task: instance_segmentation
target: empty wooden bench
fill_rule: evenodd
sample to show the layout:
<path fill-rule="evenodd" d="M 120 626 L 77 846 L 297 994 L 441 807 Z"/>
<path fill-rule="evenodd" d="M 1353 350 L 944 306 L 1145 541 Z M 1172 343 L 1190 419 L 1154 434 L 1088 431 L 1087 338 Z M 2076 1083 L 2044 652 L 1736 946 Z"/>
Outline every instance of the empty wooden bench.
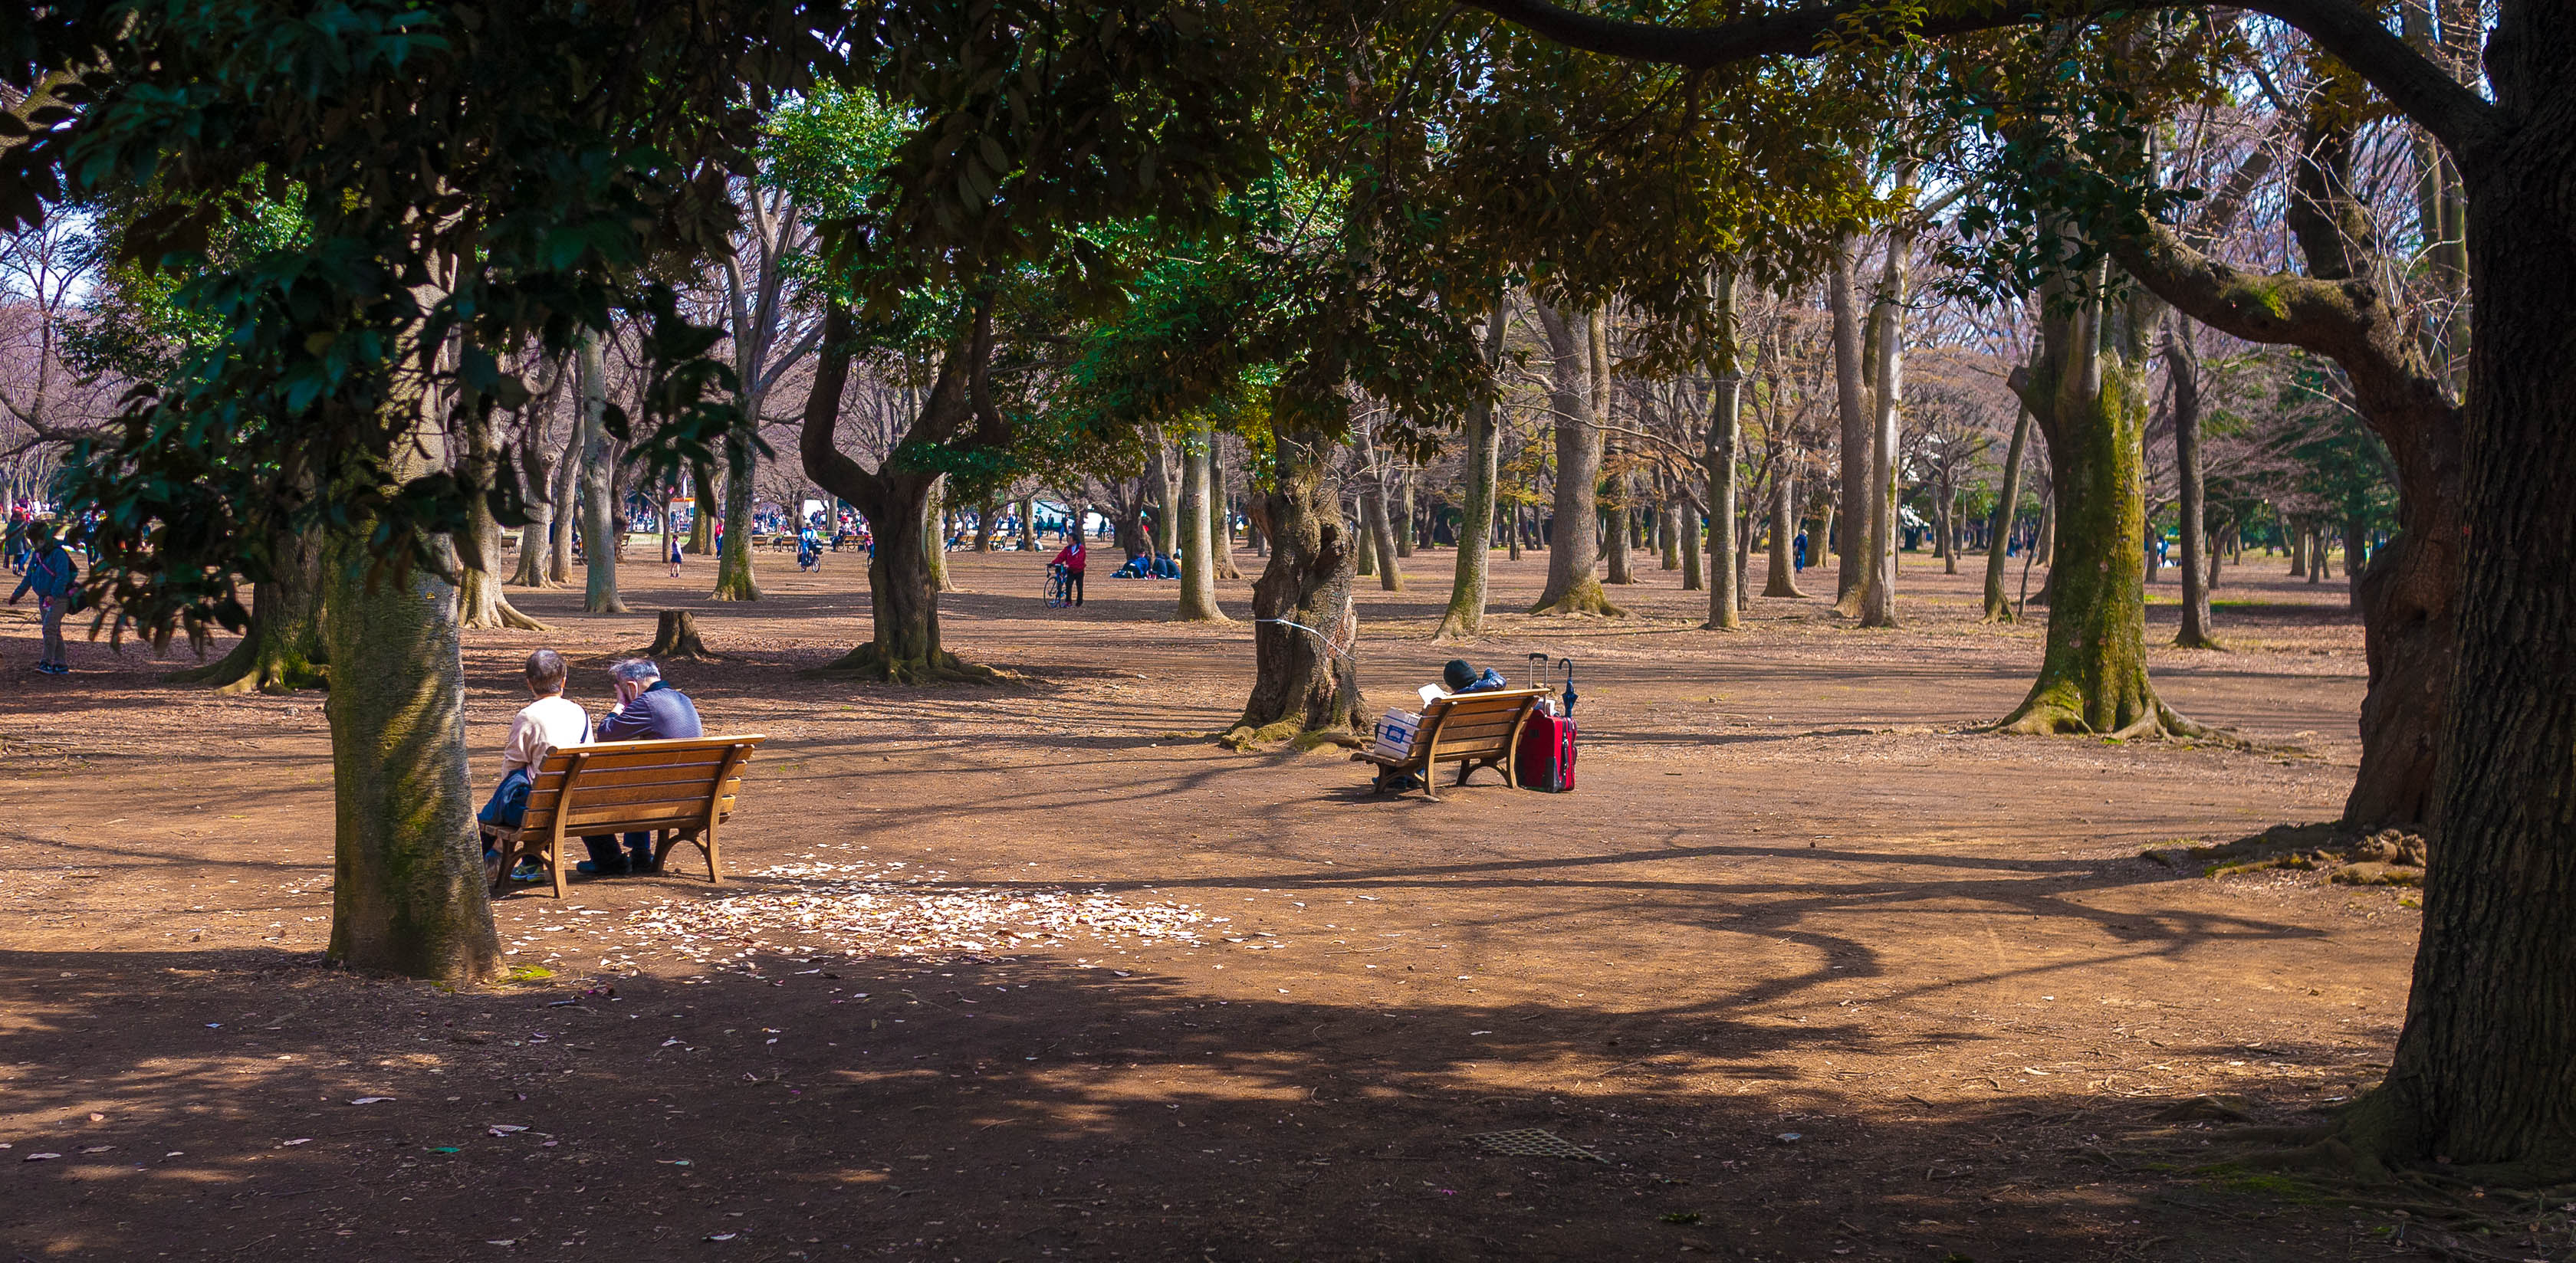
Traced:
<path fill-rule="evenodd" d="M 517 829 L 483 825 L 486 845 L 500 854 L 492 891 L 497 896 L 509 886 L 508 874 L 522 858 L 537 858 L 549 868 L 555 897 L 566 895 L 567 839 L 632 832 L 657 832 L 654 856 L 656 869 L 674 846 L 684 840 L 695 844 L 707 860 L 711 884 L 722 882 L 718 829 L 731 812 L 739 790 L 743 766 L 765 734 L 688 739 L 608 742 L 561 748 L 548 753 L 534 772 L 526 814 Z"/>
<path fill-rule="evenodd" d="M 1353 753 L 1352 760 L 1376 766 L 1375 785 L 1381 790 L 1395 787 L 1407 773 L 1419 775 L 1427 798 L 1437 801 L 1435 770 L 1440 763 L 1459 763 L 1456 785 L 1464 786 L 1475 768 L 1492 767 L 1502 771 L 1507 786 L 1517 783 L 1516 750 L 1522 728 L 1541 700 L 1551 695 L 1546 688 L 1522 688 L 1449 695 L 1427 704 L 1422 714 L 1422 723 L 1409 753 L 1399 758 L 1372 748 Z"/>

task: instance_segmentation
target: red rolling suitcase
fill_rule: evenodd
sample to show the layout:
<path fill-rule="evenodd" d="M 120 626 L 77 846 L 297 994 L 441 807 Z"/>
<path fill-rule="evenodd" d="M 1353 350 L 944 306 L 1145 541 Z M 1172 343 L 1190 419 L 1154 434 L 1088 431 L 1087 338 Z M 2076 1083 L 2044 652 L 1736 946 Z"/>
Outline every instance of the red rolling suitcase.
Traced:
<path fill-rule="evenodd" d="M 1518 782 L 1521 787 L 1550 792 L 1572 791 L 1575 784 L 1576 728 L 1572 717 L 1534 714 L 1527 719 L 1521 732 L 1515 758 Z"/>

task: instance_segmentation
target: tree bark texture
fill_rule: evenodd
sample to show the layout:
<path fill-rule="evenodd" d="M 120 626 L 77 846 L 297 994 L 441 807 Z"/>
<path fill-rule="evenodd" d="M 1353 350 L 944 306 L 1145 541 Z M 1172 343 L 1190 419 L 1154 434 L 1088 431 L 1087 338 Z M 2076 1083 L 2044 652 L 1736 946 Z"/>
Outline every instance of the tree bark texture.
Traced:
<path fill-rule="evenodd" d="M 1533 303 L 1552 356 L 1551 389 L 1556 460 L 1553 530 L 1548 545 L 1549 578 L 1531 613 L 1624 613 L 1610 603 L 1595 572 L 1600 560 L 1597 492 L 1602 461 L 1603 437 L 1595 407 L 1603 383 L 1593 379 L 1592 333 L 1604 318 L 1600 310 L 1578 313 L 1572 321 L 1545 303 Z"/>
<path fill-rule="evenodd" d="M 1840 441 L 1841 536 L 1837 541 L 1837 612 L 1857 617 L 1866 576 L 1867 538 L 1873 516 L 1870 505 L 1873 406 L 1864 364 L 1863 336 L 1853 274 L 1860 240 L 1848 237 L 1833 253 L 1827 279 L 1827 296 L 1831 317 Z"/>
<path fill-rule="evenodd" d="M 1895 597 L 1897 575 L 1898 516 L 1896 466 L 1902 392 L 1904 313 L 1910 285 L 1910 263 L 1914 232 L 1911 218 L 1902 218 L 1890 230 L 1882 276 L 1871 314 L 1872 358 L 1875 373 L 1869 394 L 1872 416 L 1869 456 L 1870 504 L 1867 564 L 1858 608 L 1863 627 L 1896 627 Z M 1898 186 L 1911 187 L 1916 168 L 1910 163 L 1899 166 Z"/>
<path fill-rule="evenodd" d="M 755 575 L 755 476 L 758 454 L 747 436 L 735 436 L 725 443 L 726 470 L 722 497 L 725 546 L 721 550 L 711 598 L 722 601 L 756 601 L 763 597 Z"/>
<path fill-rule="evenodd" d="M 1178 615 L 1184 621 L 1229 621 L 1218 605 L 1216 591 L 1217 567 L 1215 558 L 1218 542 L 1215 528 L 1212 467 L 1214 435 L 1184 445 L 1182 456 L 1181 523 L 1182 576 Z"/>
<path fill-rule="evenodd" d="M 581 414 L 580 444 L 582 452 L 579 493 L 586 574 L 584 610 L 594 613 L 627 613 L 619 593 L 609 466 L 613 455 L 604 425 L 607 391 L 604 353 L 596 335 L 585 339 L 576 351 L 576 372 Z M 737 550 L 746 543 L 738 539 L 732 543 Z"/>
<path fill-rule="evenodd" d="M 2022 476 L 2032 424 L 2031 412 L 2023 406 L 2018 413 L 2001 479 L 1999 497 L 1990 534 L 1984 582 L 1983 622 L 2002 623 L 2014 621 L 2016 616 L 2005 592 L 2005 578 L 2016 511 L 2022 488 Z"/>
<path fill-rule="evenodd" d="M 253 587 L 251 620 L 235 647 L 214 662 L 170 674 L 169 682 L 206 685 L 223 694 L 255 692 L 278 694 L 309 688 L 328 688 L 328 651 L 322 636 L 324 605 L 323 537 L 317 532 L 292 531 L 281 526 L 269 529 L 267 575 Z"/>
<path fill-rule="evenodd" d="M 1500 447 L 1494 400 L 1480 397 L 1470 404 L 1463 422 L 1465 482 L 1461 492 L 1461 516 L 1450 600 L 1435 633 L 1435 639 L 1472 638 L 1480 634 L 1488 590 L 1489 558 L 1497 500 Z M 1483 352 L 1488 374 L 1498 367 L 1508 327 L 1508 310 L 1499 304 L 1490 319 Z"/>
<path fill-rule="evenodd" d="M 1773 475 L 1770 498 L 1770 542 L 1767 581 L 1763 596 L 1775 598 L 1802 598 L 1806 596 L 1796 583 L 1797 574 L 1794 555 L 1796 530 L 1795 511 L 1795 481 L 1790 454 L 1784 452 L 1780 467 Z"/>
<path fill-rule="evenodd" d="M 2203 558 L 2207 550 L 2205 488 L 2199 445 L 2201 420 L 2200 359 L 2190 331 L 2179 314 L 2170 321 L 2165 340 L 2165 359 L 2171 391 L 2178 489 L 2177 502 L 2183 604 L 2180 627 L 2174 643 L 2183 648 L 2208 649 L 2219 647 L 2212 631 L 2208 577 Z"/>
<path fill-rule="evenodd" d="M 1737 511 L 1738 453 L 1740 446 L 1741 373 L 1735 333 L 1735 277 L 1721 273 L 1715 285 L 1720 333 L 1710 366 L 1714 380 L 1702 462 L 1708 482 L 1710 583 L 1707 629 L 1732 630 L 1741 627 L 1739 524 Z"/>
<path fill-rule="evenodd" d="M 2004 731 L 2144 736 L 2195 729 L 2160 703 L 2148 681 L 2144 652 L 2144 500 L 2141 439 L 2146 419 L 2145 368 L 2148 349 L 2137 297 L 2118 307 L 2104 301 L 2105 278 L 2098 271 L 2088 278 L 2059 278 L 2044 288 L 2039 353 L 2012 381 L 2047 445 L 2055 507 L 2058 557 L 2050 575 L 2051 611 L 2042 667 L 2026 700 L 1999 725 Z"/>
<path fill-rule="evenodd" d="M 1272 551 L 1254 587 L 1255 681 L 1232 738 L 1239 743 L 1361 728 L 1368 722 L 1356 672 L 1357 609 L 1354 600 L 1353 533 L 1327 476 L 1334 446 L 1329 434 L 1346 432 L 1349 405 L 1337 382 L 1310 380 L 1279 395 L 1274 479 L 1264 496 Z"/>

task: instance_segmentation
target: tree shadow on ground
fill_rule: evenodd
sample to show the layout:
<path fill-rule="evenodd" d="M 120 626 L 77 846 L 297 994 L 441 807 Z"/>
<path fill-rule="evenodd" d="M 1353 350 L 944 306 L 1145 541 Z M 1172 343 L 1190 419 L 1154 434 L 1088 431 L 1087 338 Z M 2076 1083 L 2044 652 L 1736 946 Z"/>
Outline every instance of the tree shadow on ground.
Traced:
<path fill-rule="evenodd" d="M 1695 1252 L 1764 1259 L 2315 1259 L 2378 1243 L 2388 1221 L 2349 1212 L 2329 1192 L 2200 1164 L 2228 1152 L 2211 1124 L 2156 1121 L 2173 1099 L 2064 1077 L 1965 1082 L 1940 1103 L 1880 1082 L 1892 1060 L 1988 1037 L 1969 1027 L 1881 1036 L 1861 1011 L 1808 1022 L 1750 1010 L 1777 989 L 1735 982 L 1654 1012 L 1613 1011 L 1566 996 L 1504 1004 L 1387 981 L 1368 996 L 1242 998 L 1169 975 L 1044 958 L 937 961 L 763 956 L 728 974 L 572 977 L 463 993 L 319 968 L 310 956 L 239 950 L 216 953 L 0 953 L 10 1044 L 6 1238 L 39 1257 L 138 1258 L 157 1250 L 410 1259 L 484 1257 L 483 1241 L 646 1259 L 698 1257 L 715 1241 L 773 1258 L 1604 1259 Z M 1603 1160 L 1504 1156 L 1476 1136 L 1543 1128 Z M 2315 1103 L 2283 1080 L 2254 1083 L 2242 1111 L 2268 1121 L 2314 1120 Z M 2347 1065 L 2340 1048 L 2273 1047 L 2278 1062 Z"/>

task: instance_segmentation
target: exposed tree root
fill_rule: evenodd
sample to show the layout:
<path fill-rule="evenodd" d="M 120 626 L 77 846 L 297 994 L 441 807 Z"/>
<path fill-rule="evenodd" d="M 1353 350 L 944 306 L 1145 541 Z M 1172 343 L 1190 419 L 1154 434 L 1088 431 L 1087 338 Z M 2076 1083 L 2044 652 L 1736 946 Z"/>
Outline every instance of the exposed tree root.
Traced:
<path fill-rule="evenodd" d="M 1218 738 L 1218 743 L 1229 750 L 1247 752 L 1263 746 L 1286 742 L 1301 753 L 1328 745 L 1355 749 L 1367 744 L 1352 727 L 1305 728 L 1302 718 L 1290 717 L 1258 728 L 1241 723 Z"/>
<path fill-rule="evenodd" d="M 1608 617 L 1627 617 L 1628 611 L 1610 602 L 1600 582 L 1588 577 L 1577 583 L 1561 597 L 1552 602 L 1544 601 L 1527 611 L 1534 615 L 1594 615 Z"/>
<path fill-rule="evenodd" d="M 234 695 L 256 692 L 274 695 L 309 689 L 328 690 L 327 666 L 285 654 L 265 652 L 259 637 L 244 638 L 232 650 L 212 663 L 172 672 L 163 677 L 167 683 L 207 685 L 219 694 Z"/>
<path fill-rule="evenodd" d="M 2195 650 L 2223 651 L 2225 647 L 2218 639 L 2205 633 L 2183 633 L 2177 635 L 2172 643 L 2174 647 Z"/>
<path fill-rule="evenodd" d="M 637 652 L 643 656 L 664 660 L 715 661 L 721 657 L 705 648 L 689 611 L 666 610 L 659 613 L 655 640 L 650 645 Z"/>
<path fill-rule="evenodd" d="M 967 662 L 942 649 L 922 658 L 888 658 L 872 641 L 821 667 L 800 673 L 809 678 L 864 679 L 904 685 L 927 685 L 945 683 L 988 685 L 1005 683 L 1011 678 L 994 668 Z"/>

